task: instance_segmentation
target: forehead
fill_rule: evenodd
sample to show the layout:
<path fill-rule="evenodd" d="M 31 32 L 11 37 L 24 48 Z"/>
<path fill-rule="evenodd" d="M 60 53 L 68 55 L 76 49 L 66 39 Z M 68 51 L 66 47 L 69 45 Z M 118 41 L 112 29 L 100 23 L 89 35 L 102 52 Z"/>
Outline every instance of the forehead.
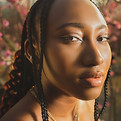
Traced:
<path fill-rule="evenodd" d="M 53 27 L 57 26 L 56 27 L 65 23 L 77 22 L 80 23 L 80 22 L 84 24 L 89 24 L 89 25 L 94 23 L 96 26 L 96 22 L 98 24 L 105 24 L 106 26 L 106 23 L 102 15 L 96 6 L 89 0 L 55 0 L 51 7 L 48 18 L 48 25 L 52 27 Z"/>

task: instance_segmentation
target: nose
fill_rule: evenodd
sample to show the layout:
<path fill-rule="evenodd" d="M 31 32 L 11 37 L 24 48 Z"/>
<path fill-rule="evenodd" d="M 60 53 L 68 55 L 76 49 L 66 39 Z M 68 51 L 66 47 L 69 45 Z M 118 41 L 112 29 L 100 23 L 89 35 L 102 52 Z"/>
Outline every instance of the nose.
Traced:
<path fill-rule="evenodd" d="M 81 59 L 84 66 L 89 66 L 87 67 L 91 66 L 94 66 L 102 64 L 104 62 L 104 58 L 100 51 L 101 47 L 100 49 L 96 43 L 88 43 L 88 45 L 86 45 L 83 51 L 83 54 L 82 59 Z"/>

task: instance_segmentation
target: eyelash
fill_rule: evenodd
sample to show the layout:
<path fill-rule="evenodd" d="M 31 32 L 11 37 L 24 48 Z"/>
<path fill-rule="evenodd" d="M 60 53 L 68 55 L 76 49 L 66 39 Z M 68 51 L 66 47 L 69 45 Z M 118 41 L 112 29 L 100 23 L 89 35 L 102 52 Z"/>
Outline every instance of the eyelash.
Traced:
<path fill-rule="evenodd" d="M 105 36 L 103 37 L 98 37 L 97 39 L 99 42 L 101 38 L 101 42 L 108 42 L 110 38 Z M 102 40 L 103 39 L 105 40 Z"/>
<path fill-rule="evenodd" d="M 73 42 L 77 42 L 78 41 L 82 43 L 83 41 L 83 39 L 78 38 L 80 37 L 73 36 L 67 35 L 69 36 L 63 36 L 60 38 L 67 42 L 71 42 L 69 41 Z M 105 36 L 100 37 L 102 36 L 98 37 L 97 36 L 97 41 L 100 42 L 108 42 L 110 38 Z M 71 40 L 75 38 L 76 38 L 76 40 Z"/>
<path fill-rule="evenodd" d="M 76 42 L 77 41 L 82 42 L 84 40 L 79 38 L 79 37 L 69 35 L 67 36 L 62 36 L 61 39 L 65 40 L 63 41 L 67 41 L 70 42 L 68 41 Z"/>

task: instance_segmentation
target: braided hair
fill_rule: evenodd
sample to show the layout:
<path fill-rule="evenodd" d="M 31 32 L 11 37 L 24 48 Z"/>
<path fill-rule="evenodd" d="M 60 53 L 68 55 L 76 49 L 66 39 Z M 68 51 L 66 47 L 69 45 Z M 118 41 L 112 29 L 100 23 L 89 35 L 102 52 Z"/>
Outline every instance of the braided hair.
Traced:
<path fill-rule="evenodd" d="M 43 52 L 46 41 L 47 23 L 47 19 L 48 15 L 51 5 L 54 1 L 55 0 L 38 0 L 31 8 L 26 19 L 23 29 L 21 45 L 21 50 L 17 51 L 15 55 L 15 61 L 13 64 L 13 70 L 10 72 L 9 77 L 10 75 L 10 80 L 5 84 L 4 89 L 5 91 L 2 97 L 2 103 L 0 106 L 0 117 L 2 116 L 14 105 L 24 96 L 33 85 L 36 85 L 38 90 L 38 92 L 41 108 L 42 117 L 43 121 L 48 121 L 48 115 L 47 111 L 46 102 L 45 98 L 41 81 L 41 74 L 43 66 Z M 99 113 L 98 110 L 98 99 L 95 100 L 95 108 L 94 115 L 95 121 L 99 121 L 98 120 L 102 114 L 106 106 L 106 105 L 108 94 L 107 86 L 110 72 L 109 71 L 104 85 L 104 94 L 105 98 L 103 107 L 101 111 Z M 27 59 L 25 55 L 24 44 L 28 39 L 29 41 L 30 49 L 32 57 L 32 63 Z M 39 13 L 40 15 L 37 14 Z M 40 27 L 37 26 L 39 25 Z"/>
<path fill-rule="evenodd" d="M 31 72 L 32 68 L 32 65 L 24 55 L 24 45 L 22 42 L 21 46 L 21 50 L 18 50 L 15 54 L 15 60 L 12 67 L 12 71 L 9 74 L 9 78 L 10 78 L 8 82 L 5 83 L 4 87 L 4 91 L 3 95 L 1 99 L 2 101 L 0 105 L 0 117 L 1 117 L 14 105 L 24 96 L 25 96 L 29 89 L 34 85 L 32 71 Z M 23 41 L 25 41 L 27 37 L 26 34 L 26 20 L 25 23 L 23 27 L 22 40 Z"/>
<path fill-rule="evenodd" d="M 37 59 L 34 53 L 35 50 L 34 49 L 32 39 L 33 39 L 31 35 L 32 35 L 31 32 L 32 34 L 31 23 L 32 23 L 31 18 L 33 14 L 32 15 L 32 10 L 33 8 L 33 12 L 36 7 L 34 6 L 31 8 L 29 16 L 28 27 L 29 27 L 28 30 L 30 45 L 32 52 L 32 61 L 34 66 L 33 67 L 33 71 L 35 83 L 36 87 L 37 85 L 38 93 L 39 97 L 38 97 L 40 101 L 42 112 L 42 117 L 43 121 L 48 121 L 48 117 L 47 108 L 45 102 L 45 98 L 43 90 L 42 84 L 40 80 L 41 80 L 41 74 L 43 66 L 43 51 L 46 40 L 46 30 L 47 26 L 46 28 L 47 23 L 45 22 L 47 22 L 47 18 L 51 3 L 55 0 L 48 0 L 50 1 L 44 0 L 42 4 L 43 5 L 42 7 L 40 19 L 40 40 L 41 40 L 39 44 L 40 45 L 40 49 L 41 53 L 39 53 L 39 58 Z M 38 60 L 40 61 L 37 61 Z"/>
<path fill-rule="evenodd" d="M 95 121 L 98 121 L 99 117 L 100 118 L 104 111 L 105 110 L 108 99 L 108 86 L 110 75 L 111 67 L 110 67 L 105 81 L 104 86 L 104 101 L 103 106 L 100 112 L 98 110 L 98 105 L 99 99 L 97 99 L 99 98 L 95 99 L 94 112 L 94 117 Z"/>

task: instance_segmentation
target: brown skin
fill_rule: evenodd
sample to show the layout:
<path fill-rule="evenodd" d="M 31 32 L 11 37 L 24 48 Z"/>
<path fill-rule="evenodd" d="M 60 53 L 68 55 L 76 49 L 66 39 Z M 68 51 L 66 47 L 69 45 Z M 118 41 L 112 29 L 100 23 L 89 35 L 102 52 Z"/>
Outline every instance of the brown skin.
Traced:
<path fill-rule="evenodd" d="M 78 105 L 78 110 L 80 121 L 93 121 L 94 119 L 93 115 L 94 107 L 94 100 L 99 96 L 106 78 L 108 70 L 110 65 L 111 59 L 111 53 L 109 45 L 107 41 L 103 38 L 103 41 L 99 41 L 100 37 L 107 37 L 108 31 L 107 25 L 103 17 L 99 11 L 94 4 L 93 4 L 88 0 L 56 0 L 53 4 L 50 11 L 48 18 L 48 26 L 47 41 L 44 52 L 44 61 L 42 77 L 42 82 L 47 102 L 48 109 L 57 121 L 72 121 L 72 113 L 74 108 L 77 103 Z M 41 108 L 39 104 L 33 97 L 29 92 L 25 97 L 6 114 L 0 121 L 9 121 L 10 119 L 13 121 L 28 121 L 26 120 L 32 121 L 36 119 L 32 117 L 36 117 L 38 121 L 42 121 L 40 113 L 41 112 Z M 95 73 L 99 72 L 103 73 L 101 86 L 87 86 L 83 81 L 79 81 L 79 77 L 85 72 L 95 72 Z M 81 25 L 77 27 L 74 24 L 70 26 L 61 26 L 67 23 L 80 23 Z M 68 40 L 64 40 L 63 36 L 66 36 Z M 19 112 L 15 111 L 19 109 Z M 79 41 L 82 39 L 84 41 Z M 25 55 L 30 55 L 29 53 Z M 28 106 L 28 102 L 30 103 Z"/>
<path fill-rule="evenodd" d="M 44 67 L 44 71 L 47 79 L 44 79 L 43 83 L 44 89 L 48 103 L 48 107 L 54 116 L 61 114 L 68 114 L 65 112 L 72 112 L 74 106 L 77 100 L 76 98 L 84 100 L 93 100 L 99 96 L 103 86 L 104 81 L 105 81 L 110 64 L 111 58 L 111 53 L 109 45 L 107 41 L 100 41 L 96 38 L 104 37 L 108 36 L 108 30 L 107 25 L 103 17 L 99 11 L 92 3 L 87 0 L 68 0 L 66 1 L 62 0 L 58 0 L 52 5 L 48 19 L 48 28 L 47 41 L 45 49 Z M 99 71 L 103 73 L 103 81 L 102 85 L 94 88 L 89 88 L 80 81 L 76 80 L 80 75 L 85 72 L 97 72 Z M 68 42 L 60 38 L 62 36 L 71 36 L 75 37 L 76 41 L 72 42 L 71 39 Z M 60 27 L 67 23 L 80 23 L 82 27 L 81 28 L 72 26 Z M 51 107 L 56 107 L 60 107 L 58 109 L 56 108 L 54 112 Z M 80 42 L 79 39 L 83 39 L 83 42 Z M 54 96 L 50 96 L 53 92 Z M 51 104 L 48 102 L 52 102 Z M 60 103 L 63 102 L 63 104 Z"/>

